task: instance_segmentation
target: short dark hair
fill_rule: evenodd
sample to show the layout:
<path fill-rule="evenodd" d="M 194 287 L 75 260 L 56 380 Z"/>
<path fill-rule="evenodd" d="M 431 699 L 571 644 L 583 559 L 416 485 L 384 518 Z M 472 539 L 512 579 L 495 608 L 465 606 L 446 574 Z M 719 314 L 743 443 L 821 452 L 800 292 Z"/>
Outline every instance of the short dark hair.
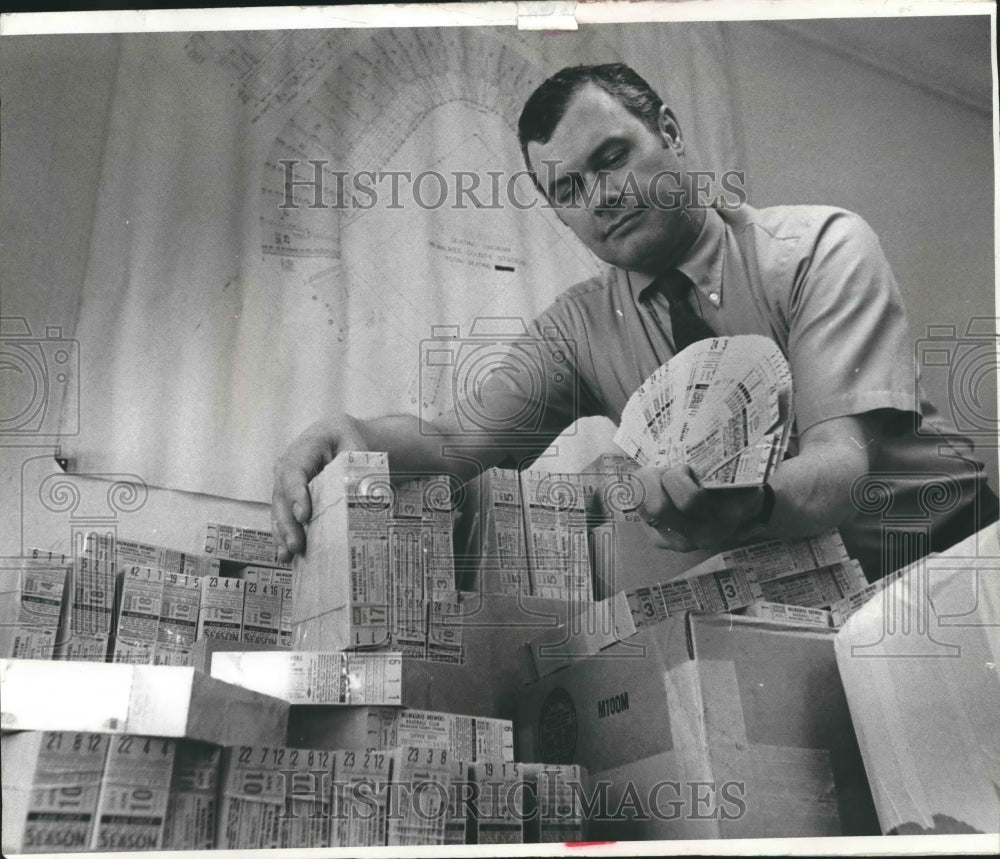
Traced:
<path fill-rule="evenodd" d="M 630 67 L 622 63 L 598 65 L 581 65 L 564 68 L 546 80 L 534 91 L 525 104 L 519 119 L 518 134 L 525 165 L 531 170 L 527 147 L 530 142 L 548 143 L 574 95 L 587 84 L 594 84 L 609 93 L 631 113 L 641 120 L 654 133 L 658 131 L 659 113 L 663 101 L 647 82 Z"/>

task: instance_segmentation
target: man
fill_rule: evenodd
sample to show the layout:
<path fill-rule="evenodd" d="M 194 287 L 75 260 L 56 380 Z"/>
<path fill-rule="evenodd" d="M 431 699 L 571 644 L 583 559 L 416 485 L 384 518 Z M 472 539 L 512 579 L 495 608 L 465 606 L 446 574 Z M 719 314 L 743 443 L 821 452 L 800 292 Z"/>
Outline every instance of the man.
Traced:
<path fill-rule="evenodd" d="M 778 342 L 792 369 L 796 426 L 788 458 L 778 466 L 766 487 L 747 490 L 701 489 L 687 468 L 640 470 L 642 513 L 666 546 L 675 550 L 718 549 L 754 539 L 802 537 L 839 527 L 851 552 L 872 580 L 932 549 L 941 550 L 997 517 L 996 503 L 968 441 L 949 432 L 926 402 L 918 414 L 912 353 L 900 294 L 874 233 L 858 216 L 839 209 L 808 206 L 726 210 L 703 206 L 685 169 L 684 141 L 676 118 L 647 83 L 626 65 L 566 68 L 542 84 L 525 105 L 518 128 L 523 154 L 541 192 L 582 242 L 613 267 L 606 274 L 565 291 L 530 327 L 539 345 L 565 339 L 576 350 L 539 349 L 544 391 L 533 391 L 514 374 L 495 373 L 478 394 L 497 415 L 529 414 L 536 399 L 542 413 L 529 432 L 516 425 L 473 436 L 463 433 L 454 411 L 431 427 L 405 415 L 361 422 L 346 416 L 311 427 L 291 445 L 276 467 L 273 513 L 275 534 L 287 555 L 304 550 L 303 524 L 311 513 L 306 482 L 342 448 L 385 449 L 399 471 L 448 471 L 465 480 L 477 473 L 471 462 L 442 456 L 444 446 L 459 445 L 484 468 L 505 460 L 514 444 L 522 461 L 530 461 L 576 418 L 601 413 L 617 421 L 629 396 L 656 369 L 690 341 L 713 335 L 762 334 Z M 885 527 L 894 521 L 908 523 L 901 534 Z"/>

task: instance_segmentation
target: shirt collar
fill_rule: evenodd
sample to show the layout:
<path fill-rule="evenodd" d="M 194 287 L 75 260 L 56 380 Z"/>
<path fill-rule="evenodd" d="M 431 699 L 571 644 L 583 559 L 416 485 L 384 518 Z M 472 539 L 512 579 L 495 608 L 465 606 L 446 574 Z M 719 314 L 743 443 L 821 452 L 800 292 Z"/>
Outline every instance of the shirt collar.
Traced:
<path fill-rule="evenodd" d="M 720 307 L 722 302 L 722 272 L 724 256 L 725 226 L 715 208 L 709 207 L 705 209 L 705 219 L 700 233 L 687 255 L 676 268 L 688 277 L 703 296 L 716 308 Z M 623 271 L 635 301 L 638 301 L 644 291 L 656 278 L 651 275 L 630 271 Z"/>

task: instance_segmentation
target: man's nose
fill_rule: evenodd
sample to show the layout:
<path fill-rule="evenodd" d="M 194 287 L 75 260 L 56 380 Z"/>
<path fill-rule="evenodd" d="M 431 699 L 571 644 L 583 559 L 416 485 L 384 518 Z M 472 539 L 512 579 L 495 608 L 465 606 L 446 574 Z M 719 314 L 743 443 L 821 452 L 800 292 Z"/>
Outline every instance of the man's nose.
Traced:
<path fill-rule="evenodd" d="M 615 174 L 607 171 L 595 174 L 591 180 L 591 197 L 595 211 L 602 215 L 612 215 L 620 211 L 622 192 L 622 187 Z"/>

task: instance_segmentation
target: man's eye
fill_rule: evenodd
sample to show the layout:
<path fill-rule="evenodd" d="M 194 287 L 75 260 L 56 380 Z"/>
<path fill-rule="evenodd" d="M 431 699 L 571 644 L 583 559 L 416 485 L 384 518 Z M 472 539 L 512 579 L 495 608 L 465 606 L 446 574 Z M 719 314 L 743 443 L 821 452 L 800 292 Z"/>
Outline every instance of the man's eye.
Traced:
<path fill-rule="evenodd" d="M 623 148 L 613 150 L 606 155 L 603 162 L 603 166 L 608 167 L 614 167 L 619 165 L 626 159 L 627 151 Z"/>

